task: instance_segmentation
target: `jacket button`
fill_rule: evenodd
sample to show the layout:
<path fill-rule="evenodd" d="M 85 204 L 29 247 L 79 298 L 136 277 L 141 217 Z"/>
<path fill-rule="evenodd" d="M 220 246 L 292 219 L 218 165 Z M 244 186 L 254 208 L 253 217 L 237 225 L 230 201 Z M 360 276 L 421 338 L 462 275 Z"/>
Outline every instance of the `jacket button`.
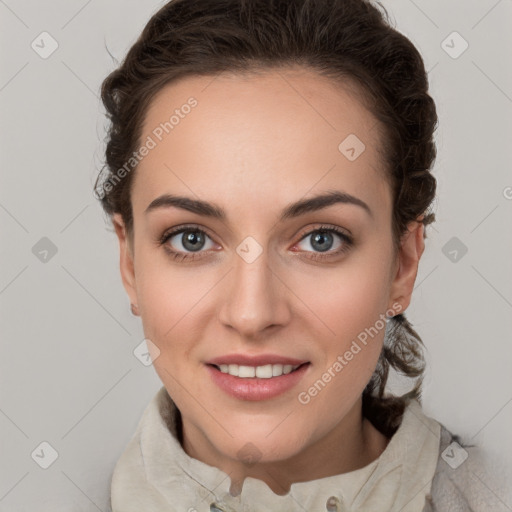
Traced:
<path fill-rule="evenodd" d="M 225 512 L 220 508 L 215 504 L 215 503 L 211 503 L 210 506 L 210 512 Z"/>
<path fill-rule="evenodd" d="M 332 496 L 330 497 L 329 497 L 326 503 L 326 508 L 327 512 L 341 512 L 341 509 L 342 510 L 340 501 L 337 497 L 333 496 Z"/>

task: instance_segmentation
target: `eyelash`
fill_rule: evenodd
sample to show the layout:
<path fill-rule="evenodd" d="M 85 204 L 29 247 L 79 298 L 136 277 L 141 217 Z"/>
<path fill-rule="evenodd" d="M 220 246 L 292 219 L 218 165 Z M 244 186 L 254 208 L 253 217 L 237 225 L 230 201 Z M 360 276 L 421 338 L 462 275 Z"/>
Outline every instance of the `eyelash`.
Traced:
<path fill-rule="evenodd" d="M 206 231 L 194 225 L 180 226 L 170 231 L 164 233 L 158 242 L 173 259 L 177 261 L 185 261 L 183 260 L 195 261 L 202 258 L 201 252 L 195 253 L 184 253 L 172 250 L 166 244 L 168 240 L 178 234 L 189 231 L 204 234 L 211 238 Z M 325 254 L 321 253 L 313 253 L 316 255 L 309 258 L 315 261 L 322 261 L 332 258 L 348 251 L 353 245 L 353 238 L 343 231 L 335 227 L 323 225 L 301 235 L 299 242 L 311 235 L 318 232 L 325 233 L 335 233 L 342 239 L 343 243 L 342 247 L 336 251 Z"/>

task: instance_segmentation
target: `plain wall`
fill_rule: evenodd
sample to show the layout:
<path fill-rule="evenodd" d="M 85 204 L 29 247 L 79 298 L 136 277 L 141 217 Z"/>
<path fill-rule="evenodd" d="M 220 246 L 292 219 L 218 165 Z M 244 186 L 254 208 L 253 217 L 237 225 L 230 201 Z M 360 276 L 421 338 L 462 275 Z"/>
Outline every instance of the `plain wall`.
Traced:
<path fill-rule="evenodd" d="M 0 3 L 1 64 L 0 87 L 1 150 L 0 223 L 0 319 L 2 356 L 0 363 L 0 511 L 108 511 L 110 478 L 114 465 L 133 433 L 145 407 L 162 384 L 151 366 L 144 366 L 132 353 L 144 338 L 139 318 L 132 316 L 119 274 L 117 238 L 107 225 L 98 201 L 92 195 L 93 182 L 104 161 L 105 116 L 99 97 L 100 83 L 115 66 L 104 45 L 120 61 L 151 16 L 163 2 L 116 0 L 96 2 L 20 0 Z M 438 153 L 434 173 L 438 181 L 437 222 L 430 228 L 408 317 L 425 341 L 428 365 L 423 396 L 424 411 L 467 440 L 484 446 L 504 469 L 512 467 L 512 336 L 512 228 L 512 143 L 511 0 L 477 0 L 389 0 L 383 2 L 401 30 L 415 43 L 424 57 L 440 119 L 437 135 Z M 47 469 L 42 469 L 31 456 L 44 440 L 58 452 L 58 459 Z M 30 45 L 45 30 L 58 42 L 58 49 L 45 60 Z M 441 45 L 455 30 L 470 44 L 466 51 L 455 59 Z M 461 48 L 462 40 L 449 37 L 452 54 Z M 512 511 L 512 501 L 503 495 L 503 503 Z M 449 253 L 458 249 L 456 262 Z"/>

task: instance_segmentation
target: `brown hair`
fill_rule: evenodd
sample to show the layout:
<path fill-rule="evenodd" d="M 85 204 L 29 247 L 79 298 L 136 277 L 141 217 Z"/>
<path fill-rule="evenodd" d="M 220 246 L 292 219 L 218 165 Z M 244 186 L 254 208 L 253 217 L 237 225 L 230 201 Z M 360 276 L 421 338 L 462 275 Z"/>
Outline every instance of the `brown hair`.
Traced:
<path fill-rule="evenodd" d="M 380 3 L 362 0 L 172 0 L 159 9 L 151 18 L 119 67 L 109 74 L 102 84 L 101 94 L 110 122 L 106 151 L 106 165 L 96 180 L 95 192 L 108 216 L 115 212 L 121 214 L 128 232 L 132 233 L 133 223 L 130 192 L 134 171 L 126 173 L 126 164 L 139 144 L 144 118 L 152 99 L 162 87 L 182 77 L 198 75 L 214 75 L 221 72 L 240 73 L 297 66 L 308 69 L 342 84 L 355 83 L 366 105 L 380 123 L 384 134 L 382 147 L 393 197 L 393 246 L 397 249 L 410 221 L 421 220 L 425 226 L 435 220 L 434 213 L 428 212 L 435 197 L 436 181 L 430 170 L 437 154 L 433 137 L 438 121 L 434 102 L 428 92 L 428 79 L 421 55 L 410 40 L 390 26 L 388 13 Z M 392 318 L 377 368 L 363 393 L 363 413 L 385 434 L 392 435 L 398 426 L 407 400 L 419 398 L 424 364 L 421 339 L 402 313 Z M 413 389 L 401 397 L 385 396 L 384 392 L 390 367 L 409 377 L 419 377 Z M 118 171 L 125 166 L 122 180 Z"/>

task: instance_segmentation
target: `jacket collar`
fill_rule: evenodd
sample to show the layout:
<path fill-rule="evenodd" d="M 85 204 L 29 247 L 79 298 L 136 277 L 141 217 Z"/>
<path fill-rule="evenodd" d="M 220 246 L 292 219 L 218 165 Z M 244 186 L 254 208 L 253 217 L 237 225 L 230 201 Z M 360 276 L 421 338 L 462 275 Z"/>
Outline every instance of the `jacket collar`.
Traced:
<path fill-rule="evenodd" d="M 415 400 L 408 402 L 400 426 L 379 458 L 363 468 L 352 472 L 305 482 L 294 483 L 286 496 L 277 495 L 261 480 L 248 477 L 244 481 L 241 494 L 235 498 L 229 493 L 230 483 L 229 475 L 190 456 L 183 450 L 179 440 L 181 414 L 163 386 L 153 398 L 145 410 L 135 433 L 117 464 L 113 475 L 111 495 L 113 510 L 128 511 L 127 503 L 135 497 L 139 508 L 155 503 L 160 503 L 164 511 L 174 504 L 177 510 L 187 510 L 192 507 L 199 512 L 213 510 L 228 512 L 239 510 L 259 512 L 280 510 L 285 511 L 324 510 L 355 512 L 382 510 L 422 511 L 438 461 L 441 424 L 424 415 L 419 403 Z M 333 508 L 327 508 L 328 501 Z"/>

